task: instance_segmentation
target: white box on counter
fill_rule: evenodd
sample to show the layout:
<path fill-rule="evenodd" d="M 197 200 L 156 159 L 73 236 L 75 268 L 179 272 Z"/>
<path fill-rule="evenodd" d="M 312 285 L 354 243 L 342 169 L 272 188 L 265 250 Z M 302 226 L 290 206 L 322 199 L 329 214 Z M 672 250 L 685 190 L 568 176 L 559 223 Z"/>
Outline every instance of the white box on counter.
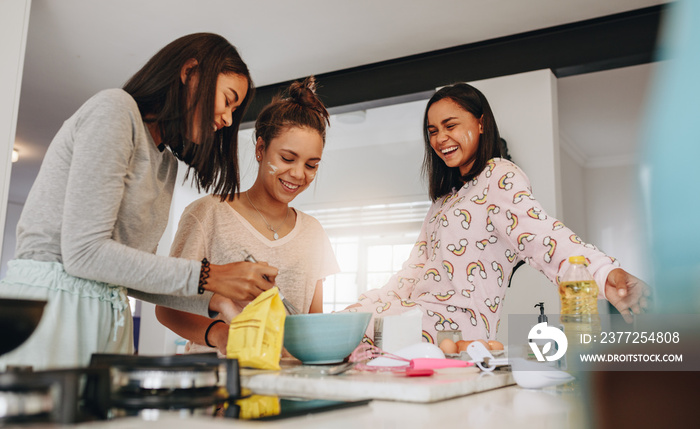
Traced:
<path fill-rule="evenodd" d="M 422 312 L 418 309 L 413 309 L 401 314 L 376 318 L 374 322 L 375 336 L 375 345 L 385 351 L 392 353 L 397 351 L 407 346 L 422 342 Z"/>

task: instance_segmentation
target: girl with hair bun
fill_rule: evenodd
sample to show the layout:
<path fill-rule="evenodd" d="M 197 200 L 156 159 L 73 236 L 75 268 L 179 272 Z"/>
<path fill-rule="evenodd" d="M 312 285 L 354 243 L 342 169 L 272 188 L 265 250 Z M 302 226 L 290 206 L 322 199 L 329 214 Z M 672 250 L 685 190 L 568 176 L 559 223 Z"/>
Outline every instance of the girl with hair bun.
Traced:
<path fill-rule="evenodd" d="M 327 236 L 317 220 L 290 206 L 291 202 L 313 182 L 321 161 L 329 115 L 325 107 L 315 94 L 315 79 L 311 77 L 301 82 L 295 82 L 288 88 L 286 97 L 278 96 L 260 112 L 255 124 L 255 155 L 259 168 L 255 182 L 248 190 L 224 199 L 217 195 L 206 196 L 192 203 L 184 211 L 171 250 L 171 255 L 191 259 L 207 258 L 212 264 L 244 260 L 244 250 L 279 270 L 275 282 L 288 300 L 303 313 L 319 313 L 323 311 L 322 286 L 325 277 L 338 272 L 339 268 Z M 201 351 L 203 347 L 214 347 L 225 355 L 228 338 L 228 323 L 250 300 L 234 300 L 228 309 L 220 314 L 216 320 L 160 306 L 155 309 L 159 321 L 179 335 L 189 340 L 188 351 Z"/>

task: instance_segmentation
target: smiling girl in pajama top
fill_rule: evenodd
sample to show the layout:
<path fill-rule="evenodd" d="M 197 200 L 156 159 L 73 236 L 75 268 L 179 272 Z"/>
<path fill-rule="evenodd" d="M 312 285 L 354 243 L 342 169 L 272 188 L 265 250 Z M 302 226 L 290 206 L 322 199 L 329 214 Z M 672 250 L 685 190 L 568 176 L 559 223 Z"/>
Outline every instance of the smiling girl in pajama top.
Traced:
<path fill-rule="evenodd" d="M 556 219 L 548 216 L 534 197 L 527 176 L 512 162 L 500 158 L 499 133 L 488 102 L 478 90 L 466 84 L 459 84 L 441 89 L 428 102 L 425 118 L 426 156 L 424 166 L 433 203 L 425 219 L 418 239 L 402 269 L 391 278 L 385 286 L 362 294 L 358 302 L 343 311 L 361 311 L 373 313 L 373 318 L 399 314 L 416 307 L 423 310 L 423 339 L 435 343 L 438 330 L 461 330 L 465 339 L 495 340 L 501 322 L 500 315 L 506 289 L 515 266 L 520 261 L 524 261 L 555 282 L 568 269 L 568 256 L 581 255 L 586 257 L 589 269 L 600 286 L 600 298 L 606 297 L 624 315 L 640 312 L 649 289 L 645 284 L 618 267 L 617 262 L 591 245 L 582 242 L 577 235 Z M 373 342 L 374 324 L 371 320 L 366 333 L 366 341 Z"/>

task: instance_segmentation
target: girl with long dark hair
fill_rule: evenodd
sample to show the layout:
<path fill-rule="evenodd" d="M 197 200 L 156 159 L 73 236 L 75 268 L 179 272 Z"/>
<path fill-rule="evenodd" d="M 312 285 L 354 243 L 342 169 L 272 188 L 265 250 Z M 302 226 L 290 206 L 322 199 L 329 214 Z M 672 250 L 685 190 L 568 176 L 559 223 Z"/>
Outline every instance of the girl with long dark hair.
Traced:
<path fill-rule="evenodd" d="M 502 158 L 499 132 L 488 101 L 480 91 L 467 84 L 456 84 L 439 89 L 428 102 L 424 118 L 425 159 L 423 171 L 429 182 L 429 195 L 433 203 L 423 224 L 419 238 L 403 268 L 382 288 L 363 293 L 359 302 L 345 310 L 371 312 L 377 317 L 401 313 L 414 307 L 423 311 L 423 339 L 435 343 L 438 331 L 461 330 L 464 338 L 470 340 L 495 340 L 501 321 L 500 317 L 507 287 L 514 268 L 521 260 L 539 270 L 556 283 L 569 266 L 568 257 L 578 255 L 585 257 L 599 287 L 599 298 L 606 298 L 626 317 L 643 310 L 649 291 L 647 285 L 620 268 L 616 260 L 602 253 L 591 244 L 583 243 L 577 235 L 558 220 L 548 216 L 533 195 L 527 175 L 512 162 Z M 373 341 L 373 322 L 369 324 L 366 341 Z"/>
<path fill-rule="evenodd" d="M 277 270 L 264 264 L 238 263 L 216 265 L 204 260 L 192 260 L 154 255 L 167 223 L 179 160 L 184 161 L 198 188 L 229 196 L 238 190 L 237 135 L 243 114 L 253 95 L 253 84 L 247 67 L 234 47 L 220 35 L 199 33 L 181 37 L 164 47 L 120 89 L 103 90 L 91 98 L 65 122 L 50 145 L 18 223 L 16 253 L 0 286 L 0 296 L 48 301 L 39 327 L 25 344 L 0 358 L 0 368 L 8 364 L 31 365 L 38 369 L 86 365 L 92 353 L 129 353 L 133 351 L 132 320 L 126 294 L 207 315 L 229 299 L 251 299 L 273 285 Z M 196 296 L 200 299 L 167 298 L 161 295 Z"/>

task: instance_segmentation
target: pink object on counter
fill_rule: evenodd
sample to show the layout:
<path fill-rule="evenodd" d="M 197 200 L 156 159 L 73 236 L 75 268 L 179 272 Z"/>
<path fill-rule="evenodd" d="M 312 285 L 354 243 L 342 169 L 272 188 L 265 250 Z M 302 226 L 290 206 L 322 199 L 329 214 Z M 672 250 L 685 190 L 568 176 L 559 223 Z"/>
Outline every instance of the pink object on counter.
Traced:
<path fill-rule="evenodd" d="M 434 370 L 430 369 L 419 369 L 407 368 L 405 371 L 405 375 L 408 377 L 432 376 L 434 374 Z"/>
<path fill-rule="evenodd" d="M 445 368 L 464 367 L 473 366 L 473 363 L 455 359 L 426 358 L 416 358 L 410 360 L 409 367 L 413 369 L 436 369 Z"/>

